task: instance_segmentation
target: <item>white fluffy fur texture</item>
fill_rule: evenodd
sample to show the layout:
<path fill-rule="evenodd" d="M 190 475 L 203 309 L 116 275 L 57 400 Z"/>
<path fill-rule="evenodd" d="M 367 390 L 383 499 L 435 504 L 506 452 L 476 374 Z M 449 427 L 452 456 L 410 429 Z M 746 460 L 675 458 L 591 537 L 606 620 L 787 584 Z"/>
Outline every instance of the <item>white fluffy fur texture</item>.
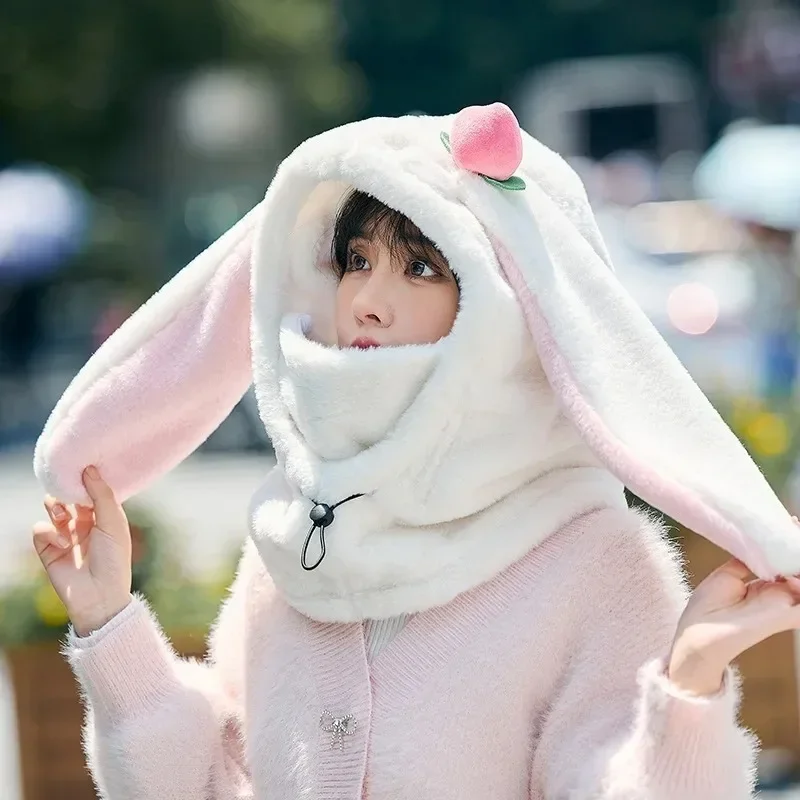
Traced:
<path fill-rule="evenodd" d="M 444 426 L 450 409 L 458 405 L 462 369 L 483 367 L 495 352 L 492 341 L 507 315 L 518 313 L 518 301 L 501 274 L 493 241 L 503 244 L 522 273 L 583 400 L 599 417 L 602 431 L 585 424 L 584 437 L 609 468 L 641 495 L 743 559 L 763 577 L 800 572 L 800 536 L 796 527 L 754 463 L 638 307 L 616 280 L 580 180 L 561 158 L 524 133 L 524 157 L 520 172 L 528 184 L 522 192 L 505 192 L 456 167 L 438 138 L 452 118 L 411 117 L 396 119 L 372 119 L 339 128 L 304 143 L 283 163 L 267 195 L 254 256 L 254 370 L 262 417 L 278 444 L 289 474 L 305 494 L 331 500 L 344 496 L 355 485 L 374 486 L 387 482 L 399 468 L 386 441 L 367 451 L 354 474 L 354 464 L 329 467 L 321 483 L 315 469 L 296 459 L 293 434 L 277 388 L 278 326 L 284 310 L 304 312 L 321 321 L 331 303 L 332 281 L 320 280 L 318 265 L 325 260 L 333 208 L 344 186 L 356 186 L 406 214 L 439 246 L 461 278 L 463 294 L 460 314 L 447 342 L 446 357 L 419 397 L 432 417 L 409 414 L 401 419 L 392 438 L 416 438 L 433 425 Z M 295 233 L 288 241 L 281 233 L 291 227 Z"/>
<path fill-rule="evenodd" d="M 380 619 L 443 605 L 461 593 L 488 580 L 573 519 L 592 509 L 626 505 L 621 484 L 601 467 L 558 408 L 518 313 L 508 315 L 487 341 L 481 372 L 477 375 L 472 361 L 462 361 L 460 373 L 451 374 L 459 400 L 443 407 L 431 407 L 427 389 L 448 359 L 446 340 L 433 345 L 360 351 L 332 349 L 306 339 L 295 316 L 286 317 L 280 335 L 279 382 L 292 433 L 277 432 L 275 443 L 285 459 L 256 496 L 251 512 L 252 535 L 275 584 L 296 609 L 319 621 L 351 622 L 365 618 Z M 332 503 L 358 492 L 368 493 L 336 509 L 334 523 L 326 530 L 327 554 L 317 569 L 307 574 L 300 569 L 299 556 L 309 529 L 309 499 Z M 380 480 L 362 466 L 379 448 L 393 469 L 386 480 Z M 329 476 L 349 473 L 354 476 L 338 496 L 327 488 Z M 414 422 L 415 436 L 397 436 L 396 431 Z M 314 535 L 308 561 L 315 562 L 320 548 Z M 297 487 L 305 481 L 312 482 L 308 494 Z"/>
<path fill-rule="evenodd" d="M 220 425 L 252 383 L 249 325 L 249 290 L 253 232 L 260 210 L 258 206 L 183 269 L 108 338 L 71 382 L 48 419 L 34 450 L 34 471 L 44 490 L 68 503 L 92 503 L 82 484 L 81 473 L 90 463 L 98 466 L 121 502 L 129 498 L 188 456 Z"/>
<path fill-rule="evenodd" d="M 305 141 L 281 166 L 260 207 L 252 253 L 252 371 L 262 420 L 276 447 L 280 468 L 253 502 L 254 534 L 277 581 L 308 613 L 348 619 L 373 608 L 356 591 L 375 592 L 381 616 L 409 610 L 394 588 L 437 581 L 441 598 L 489 574 L 589 499 L 553 494 L 560 481 L 527 483 L 557 452 L 560 468 L 574 455 L 579 466 L 590 470 L 597 459 L 646 499 L 738 555 L 745 556 L 762 577 L 800 572 L 800 534 L 754 464 L 614 277 L 579 180 L 560 158 L 526 135 L 521 173 L 528 185 L 524 191 L 506 192 L 457 167 L 439 139 L 451 116 L 364 120 Z M 387 420 L 372 420 L 372 440 L 383 423 L 387 434 L 359 452 L 331 451 L 344 457 L 324 458 L 305 439 L 313 426 L 299 418 L 310 413 L 318 436 L 325 421 L 345 413 L 346 392 L 332 395 L 337 403 L 315 409 L 308 394 L 303 412 L 291 393 L 314 390 L 295 374 L 292 388 L 282 367 L 280 325 L 287 312 L 311 316 L 310 340 L 331 344 L 335 277 L 327 270 L 333 214 L 350 186 L 367 192 L 408 216 L 438 245 L 462 281 L 461 307 L 451 334 L 440 344 L 429 374 L 423 369 L 412 382 L 411 403 L 402 413 L 396 403 Z M 225 247 L 216 246 L 161 290 L 158 302 L 131 319 L 87 366 L 60 405 L 37 450 L 37 474 L 57 487 L 68 467 L 64 458 L 52 469 L 51 437 L 103 410 L 104 398 L 91 395 L 96 376 L 115 368 L 114 357 L 137 347 L 168 317 L 207 288 L 211 261 L 223 259 Z M 334 503 L 357 491 L 371 495 L 343 506 L 328 534 L 329 554 L 316 573 L 303 574 L 298 561 L 311 501 Z M 580 403 L 572 402 L 561 388 L 559 399 L 587 444 L 550 448 L 557 403 L 543 376 L 555 387 L 566 374 Z M 116 432 L 111 464 L 124 460 L 130 417 L 120 412 Z M 535 333 L 542 364 L 527 351 L 533 347 L 521 310 L 531 328 L 532 302 L 540 308 L 545 330 Z M 141 392 L 152 377 L 133 366 L 124 374 L 129 393 Z M 384 358 L 404 360 L 402 353 L 351 354 L 378 370 Z M 518 460 L 526 442 L 531 460 L 521 467 L 517 492 L 507 466 Z M 610 503 L 619 495 L 619 483 L 607 477 L 594 484 Z M 225 375 L 209 373 L 209 386 L 224 383 Z M 421 590 L 414 606 L 436 599 Z M 378 533 L 355 546 L 371 525 Z M 501 374 L 508 378 L 507 388 L 491 384 Z M 451 547 L 435 554 L 437 537 Z M 340 571 L 346 553 L 352 577 Z M 474 513 L 474 519 L 457 522 L 452 517 Z M 506 401 L 513 407 L 508 415 L 498 413 Z M 241 224 L 226 239 L 242 237 Z M 508 503 L 485 507 L 508 494 Z M 510 522 L 532 528 L 521 534 Z M 223 302 L 211 292 L 209 305 Z"/>

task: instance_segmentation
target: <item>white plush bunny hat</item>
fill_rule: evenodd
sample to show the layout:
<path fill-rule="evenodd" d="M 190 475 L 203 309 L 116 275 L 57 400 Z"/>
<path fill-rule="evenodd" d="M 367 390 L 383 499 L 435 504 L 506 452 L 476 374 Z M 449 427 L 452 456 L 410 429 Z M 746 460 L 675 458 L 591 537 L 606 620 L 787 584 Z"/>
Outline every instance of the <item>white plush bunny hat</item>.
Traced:
<path fill-rule="evenodd" d="M 322 333 L 331 320 L 333 283 L 320 268 L 329 253 L 331 216 L 343 193 L 354 186 L 406 215 L 430 237 L 453 265 L 464 265 L 462 306 L 447 345 L 467 358 L 491 332 L 496 308 L 480 299 L 489 295 L 517 298 L 550 384 L 580 435 L 607 469 L 639 496 L 744 561 L 761 578 L 800 573 L 800 532 L 746 452 L 615 277 L 580 180 L 561 158 L 521 131 L 511 111 L 501 104 L 466 108 L 453 117 L 376 118 L 347 125 L 303 142 L 282 164 L 262 203 L 179 273 L 114 333 L 79 373 L 56 406 L 37 444 L 33 467 L 45 490 L 68 502 L 89 502 L 80 478 L 84 466 L 95 463 L 123 501 L 184 460 L 223 421 L 253 381 L 267 433 L 284 438 L 290 425 L 281 403 L 275 370 L 281 311 L 311 312 Z M 358 491 L 368 491 L 385 464 L 365 451 Z M 353 489 L 353 472 L 338 479 L 334 469 L 325 493 L 342 498 Z M 423 389 L 432 401 L 446 387 L 447 369 L 438 371 Z M 415 436 L 412 419 L 398 435 Z"/>

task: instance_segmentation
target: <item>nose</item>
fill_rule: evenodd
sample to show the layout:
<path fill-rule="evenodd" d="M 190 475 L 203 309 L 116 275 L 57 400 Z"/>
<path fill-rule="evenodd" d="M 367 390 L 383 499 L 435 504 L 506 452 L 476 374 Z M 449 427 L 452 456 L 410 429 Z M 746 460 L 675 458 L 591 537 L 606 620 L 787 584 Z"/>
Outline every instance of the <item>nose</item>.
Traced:
<path fill-rule="evenodd" d="M 352 301 L 352 308 L 355 319 L 362 325 L 368 326 L 372 325 L 383 328 L 389 327 L 393 323 L 394 312 L 392 307 L 390 287 L 391 281 L 391 273 L 387 273 L 381 270 L 375 270 L 367 278 L 359 288 Z"/>

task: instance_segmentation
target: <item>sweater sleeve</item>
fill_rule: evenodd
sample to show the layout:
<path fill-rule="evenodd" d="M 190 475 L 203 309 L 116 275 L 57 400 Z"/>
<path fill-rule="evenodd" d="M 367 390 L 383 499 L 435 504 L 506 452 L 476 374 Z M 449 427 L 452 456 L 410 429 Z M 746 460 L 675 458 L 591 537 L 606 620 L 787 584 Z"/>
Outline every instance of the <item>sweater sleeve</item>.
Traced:
<path fill-rule="evenodd" d="M 209 661 L 202 662 L 178 657 L 144 599 L 135 594 L 127 608 L 99 630 L 82 639 L 70 631 L 64 651 L 78 680 L 85 705 L 84 750 L 99 796 L 105 800 L 250 800 L 253 795 L 244 756 L 242 721 L 242 662 L 245 588 L 236 580 L 212 630 Z"/>
<path fill-rule="evenodd" d="M 727 670 L 721 691 L 712 697 L 700 697 L 681 691 L 666 677 L 668 658 L 678 619 L 688 597 L 676 554 L 668 543 L 644 538 L 638 544 L 630 541 L 598 563 L 610 564 L 581 597 L 583 632 L 555 697 L 543 722 L 533 758 L 532 798 L 548 800 L 748 800 L 753 797 L 757 739 L 737 724 L 740 679 L 734 667 Z"/>

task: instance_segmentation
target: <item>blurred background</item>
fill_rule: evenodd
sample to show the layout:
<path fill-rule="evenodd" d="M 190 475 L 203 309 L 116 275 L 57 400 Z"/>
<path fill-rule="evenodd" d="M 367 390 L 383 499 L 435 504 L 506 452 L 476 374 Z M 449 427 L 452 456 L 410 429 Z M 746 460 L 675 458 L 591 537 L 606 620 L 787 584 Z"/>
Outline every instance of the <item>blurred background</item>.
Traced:
<path fill-rule="evenodd" d="M 621 279 L 744 443 L 793 513 L 800 513 L 800 417 L 797 410 L 800 283 L 800 11 L 797 0 L 457 0 L 87 0 L 0 0 L 0 505 L 5 556 L 0 565 L 0 795 L 7 800 L 89 800 L 93 795 L 83 768 L 76 689 L 57 652 L 67 622 L 29 547 L 30 525 L 42 516 L 41 494 L 30 470 L 33 444 L 55 402 L 87 358 L 134 309 L 261 199 L 280 160 L 306 136 L 366 115 L 448 114 L 468 105 L 503 101 L 513 108 L 524 128 L 569 159 L 586 183 Z M 137 582 L 186 653 L 202 652 L 203 636 L 229 580 L 245 531 L 247 502 L 273 461 L 250 395 L 197 453 L 128 508 L 134 524 Z M 800 733 L 797 642 L 786 635 L 745 663 L 745 718 L 766 744 L 759 770 L 764 796 L 799 797 Z M 689 531 L 677 530 L 695 579 L 723 559 Z"/>

